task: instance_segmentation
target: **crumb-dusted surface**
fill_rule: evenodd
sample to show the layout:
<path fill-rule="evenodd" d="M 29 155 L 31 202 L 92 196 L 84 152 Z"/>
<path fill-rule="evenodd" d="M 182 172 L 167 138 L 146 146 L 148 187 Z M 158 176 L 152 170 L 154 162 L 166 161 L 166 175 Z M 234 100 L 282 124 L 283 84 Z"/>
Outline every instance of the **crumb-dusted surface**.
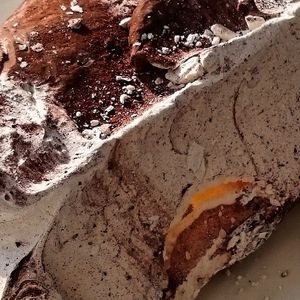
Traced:
<path fill-rule="evenodd" d="M 126 16 L 123 14 L 113 14 L 110 4 L 92 0 L 79 2 L 82 6 L 83 13 L 76 13 L 71 11 L 69 1 L 51 1 L 44 4 L 27 1 L 26 10 L 21 9 L 18 15 L 5 25 L 14 36 L 25 40 L 21 43 L 28 43 L 26 50 L 19 50 L 18 44 L 14 41 L 15 54 L 17 58 L 22 58 L 22 62 L 26 62 L 29 65 L 21 69 L 19 61 L 10 71 L 10 75 L 28 82 L 48 83 L 56 89 L 55 98 L 58 104 L 65 108 L 69 115 L 81 129 L 90 128 L 90 120 L 99 120 L 100 124 L 108 123 L 115 127 L 119 127 L 130 121 L 135 114 L 159 99 L 157 95 L 161 97 L 169 93 L 165 88 L 167 83 L 166 81 L 159 85 L 154 82 L 157 77 L 164 77 L 164 73 L 156 71 L 140 74 L 135 80 L 135 73 L 130 64 L 128 40 L 128 31 L 118 24 Z M 123 93 L 122 88 L 129 84 L 135 85 L 136 90 L 128 102 L 123 106 L 120 102 L 120 97 Z M 77 18 L 82 18 L 82 23 L 79 29 L 72 30 L 68 25 L 68 21 Z M 33 51 L 31 47 L 39 43 L 43 45 L 43 50 L 39 52 Z M 116 75 L 128 78 L 130 82 L 116 80 Z M 19 22 L 17 26 L 12 27 L 19 18 L 24 18 L 27 22 Z M 115 109 L 106 114 L 107 108 L 111 106 Z M 130 12 L 135 8 L 131 5 L 128 12 Z M 62 5 L 66 6 L 66 10 L 62 9 Z"/>
<path fill-rule="evenodd" d="M 144 24 L 148 9 L 143 6 L 136 9 L 128 29 L 119 26 L 120 21 L 131 14 L 135 8 L 135 1 L 125 4 L 126 10 L 113 10 L 115 3 L 92 0 L 86 1 L 78 1 L 78 5 L 83 10 L 72 10 L 69 1 L 60 1 L 56 0 L 42 4 L 34 1 L 26 1 L 26 9 L 21 8 L 17 14 L 5 24 L 6 31 L 13 39 L 11 47 L 16 53 L 10 53 L 11 58 L 9 75 L 29 83 L 50 84 L 55 90 L 55 102 L 66 110 L 69 116 L 77 125 L 81 131 L 88 128 L 92 128 L 96 125 L 109 124 L 110 129 L 123 126 L 142 113 L 145 109 L 173 92 L 164 78 L 165 71 L 158 68 L 143 68 L 141 73 L 135 74 L 135 68 L 131 65 L 132 55 L 138 57 L 149 56 L 149 61 L 161 62 L 170 61 L 169 67 L 175 66 L 179 59 L 188 53 L 211 46 L 211 40 L 201 37 L 201 45 L 192 49 L 188 46 L 174 44 L 174 35 L 186 36 L 190 34 L 201 34 L 213 24 L 218 23 L 223 25 L 234 31 L 240 31 L 247 27 L 244 19 L 245 13 L 237 10 L 236 1 L 222 1 L 211 5 L 202 1 L 180 2 L 173 1 L 161 9 L 162 19 L 157 20 L 157 16 L 150 10 L 151 16 L 149 26 Z M 142 33 L 148 33 L 154 37 L 149 41 L 144 41 L 141 50 L 134 54 L 131 49 L 132 44 L 140 39 Z M 134 90 L 124 101 L 120 98 L 126 91 L 128 85 L 133 86 Z M 161 48 L 171 49 L 174 45 L 176 49 L 170 53 L 161 54 Z M 125 78 L 127 80 L 117 80 L 117 76 Z M 164 5 L 164 1 L 159 0 L 158 5 Z M 12 67 L 12 55 L 16 61 Z M 72 25 L 77 19 L 77 27 Z M 195 13 L 200 18 L 193 18 Z M 177 16 L 178 10 L 183 12 Z M 26 18 L 26 22 L 18 21 Z"/>
<path fill-rule="evenodd" d="M 208 29 L 214 24 L 221 24 L 234 31 L 240 31 L 246 29 L 246 24 L 244 19 L 245 13 L 237 10 L 237 0 L 228 1 L 181 1 L 174 0 L 168 1 L 156 0 L 154 1 L 140 1 L 137 8 L 133 14 L 129 37 L 129 42 L 132 48 L 132 60 L 138 69 L 142 69 L 146 63 L 161 65 L 166 68 L 175 66 L 177 62 L 178 58 L 182 57 L 193 48 L 196 52 L 206 47 L 211 46 L 211 41 L 206 37 L 201 37 L 199 46 L 192 46 L 187 43 L 182 42 L 180 46 L 174 42 L 174 36 L 185 37 L 191 34 L 201 34 Z M 140 41 L 143 33 L 149 33 L 153 34 L 153 38 L 145 41 Z M 143 44 L 139 47 L 135 47 L 134 44 L 139 41 Z M 159 50 L 166 48 L 169 53 L 164 54 Z"/>

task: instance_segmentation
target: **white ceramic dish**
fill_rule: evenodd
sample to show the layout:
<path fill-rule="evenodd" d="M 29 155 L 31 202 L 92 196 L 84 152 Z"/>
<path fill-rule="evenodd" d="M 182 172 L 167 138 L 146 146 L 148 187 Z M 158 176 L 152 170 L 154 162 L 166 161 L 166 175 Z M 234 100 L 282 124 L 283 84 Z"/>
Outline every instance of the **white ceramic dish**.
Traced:
<path fill-rule="evenodd" d="M 300 229 L 300 208 L 298 205 L 289 215 L 270 239 L 262 248 L 242 262 L 235 265 L 230 271 L 222 272 L 215 277 L 203 290 L 199 296 L 199 300 L 222 300 L 226 299 L 235 300 L 296 300 L 300 300 Z M 0 23 L 2 23 L 5 19 L 19 4 L 23 0 L 1 0 L 0 7 Z M 287 271 L 287 276 L 282 278 L 282 272 Z"/>

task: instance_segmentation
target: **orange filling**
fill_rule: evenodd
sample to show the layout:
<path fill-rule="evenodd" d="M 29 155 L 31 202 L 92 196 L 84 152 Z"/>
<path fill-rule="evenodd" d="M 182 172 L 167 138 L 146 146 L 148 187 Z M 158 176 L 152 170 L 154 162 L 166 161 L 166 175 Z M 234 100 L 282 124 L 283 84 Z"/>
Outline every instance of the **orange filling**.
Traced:
<path fill-rule="evenodd" d="M 249 185 L 249 182 L 244 182 L 246 181 L 238 180 L 240 181 L 230 182 L 220 183 L 216 185 L 211 186 L 199 192 L 192 197 L 191 203 L 193 207 L 193 209 L 197 209 L 202 203 L 203 202 L 213 200 L 213 199 L 225 197 L 227 194 L 232 193 L 230 194 L 239 192 L 245 188 Z"/>
<path fill-rule="evenodd" d="M 216 183 L 204 188 L 197 193 L 191 198 L 190 203 L 192 207 L 192 211 L 184 217 L 179 221 L 171 226 L 167 234 L 165 242 L 165 260 L 169 259 L 177 240 L 178 236 L 187 228 L 201 215 L 203 211 L 212 209 L 221 205 L 229 205 L 234 204 L 238 196 L 240 196 L 245 188 L 249 187 L 251 184 L 249 180 L 243 180 L 240 179 L 236 180 L 229 180 Z"/>

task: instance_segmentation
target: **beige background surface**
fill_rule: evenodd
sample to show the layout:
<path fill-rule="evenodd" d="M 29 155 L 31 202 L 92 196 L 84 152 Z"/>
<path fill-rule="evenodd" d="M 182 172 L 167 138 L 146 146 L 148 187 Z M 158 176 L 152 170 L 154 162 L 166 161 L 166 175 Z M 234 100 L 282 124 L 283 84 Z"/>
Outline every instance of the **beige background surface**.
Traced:
<path fill-rule="evenodd" d="M 256 253 L 241 263 L 239 263 L 231 269 L 231 275 L 227 276 L 224 272 L 216 276 L 202 292 L 199 299 L 206 300 L 222 300 L 226 299 L 237 300 L 261 300 L 265 299 L 276 300 L 300 300 L 300 207 L 298 206 L 288 217 L 282 224 L 279 229 L 263 247 Z M 19 4 L 21 0 L 0 0 L 0 24 Z M 288 276 L 284 278 L 281 277 L 281 273 L 288 269 Z"/>
<path fill-rule="evenodd" d="M 10 12 L 14 10 L 14 9 L 18 7 L 18 5 L 23 1 L 19 0 L 0 0 L 0 23 L 2 23 L 5 19 L 8 15 L 9 17 Z"/>

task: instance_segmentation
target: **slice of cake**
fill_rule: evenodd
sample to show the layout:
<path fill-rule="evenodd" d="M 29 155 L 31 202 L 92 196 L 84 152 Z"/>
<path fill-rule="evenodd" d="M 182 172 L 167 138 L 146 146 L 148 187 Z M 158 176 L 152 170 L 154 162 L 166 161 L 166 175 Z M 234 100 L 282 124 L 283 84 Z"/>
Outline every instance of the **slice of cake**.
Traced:
<path fill-rule="evenodd" d="M 1 270 L 0 289 L 4 299 L 193 299 L 214 274 L 242 259 L 263 244 L 299 197 L 299 108 L 300 31 L 299 4 L 287 6 L 285 2 L 239 1 L 101 1 L 97 0 L 47 1 L 27 0 L 4 24 L 0 31 L 0 116 L 1 158 L 0 162 L 1 228 Z"/>

